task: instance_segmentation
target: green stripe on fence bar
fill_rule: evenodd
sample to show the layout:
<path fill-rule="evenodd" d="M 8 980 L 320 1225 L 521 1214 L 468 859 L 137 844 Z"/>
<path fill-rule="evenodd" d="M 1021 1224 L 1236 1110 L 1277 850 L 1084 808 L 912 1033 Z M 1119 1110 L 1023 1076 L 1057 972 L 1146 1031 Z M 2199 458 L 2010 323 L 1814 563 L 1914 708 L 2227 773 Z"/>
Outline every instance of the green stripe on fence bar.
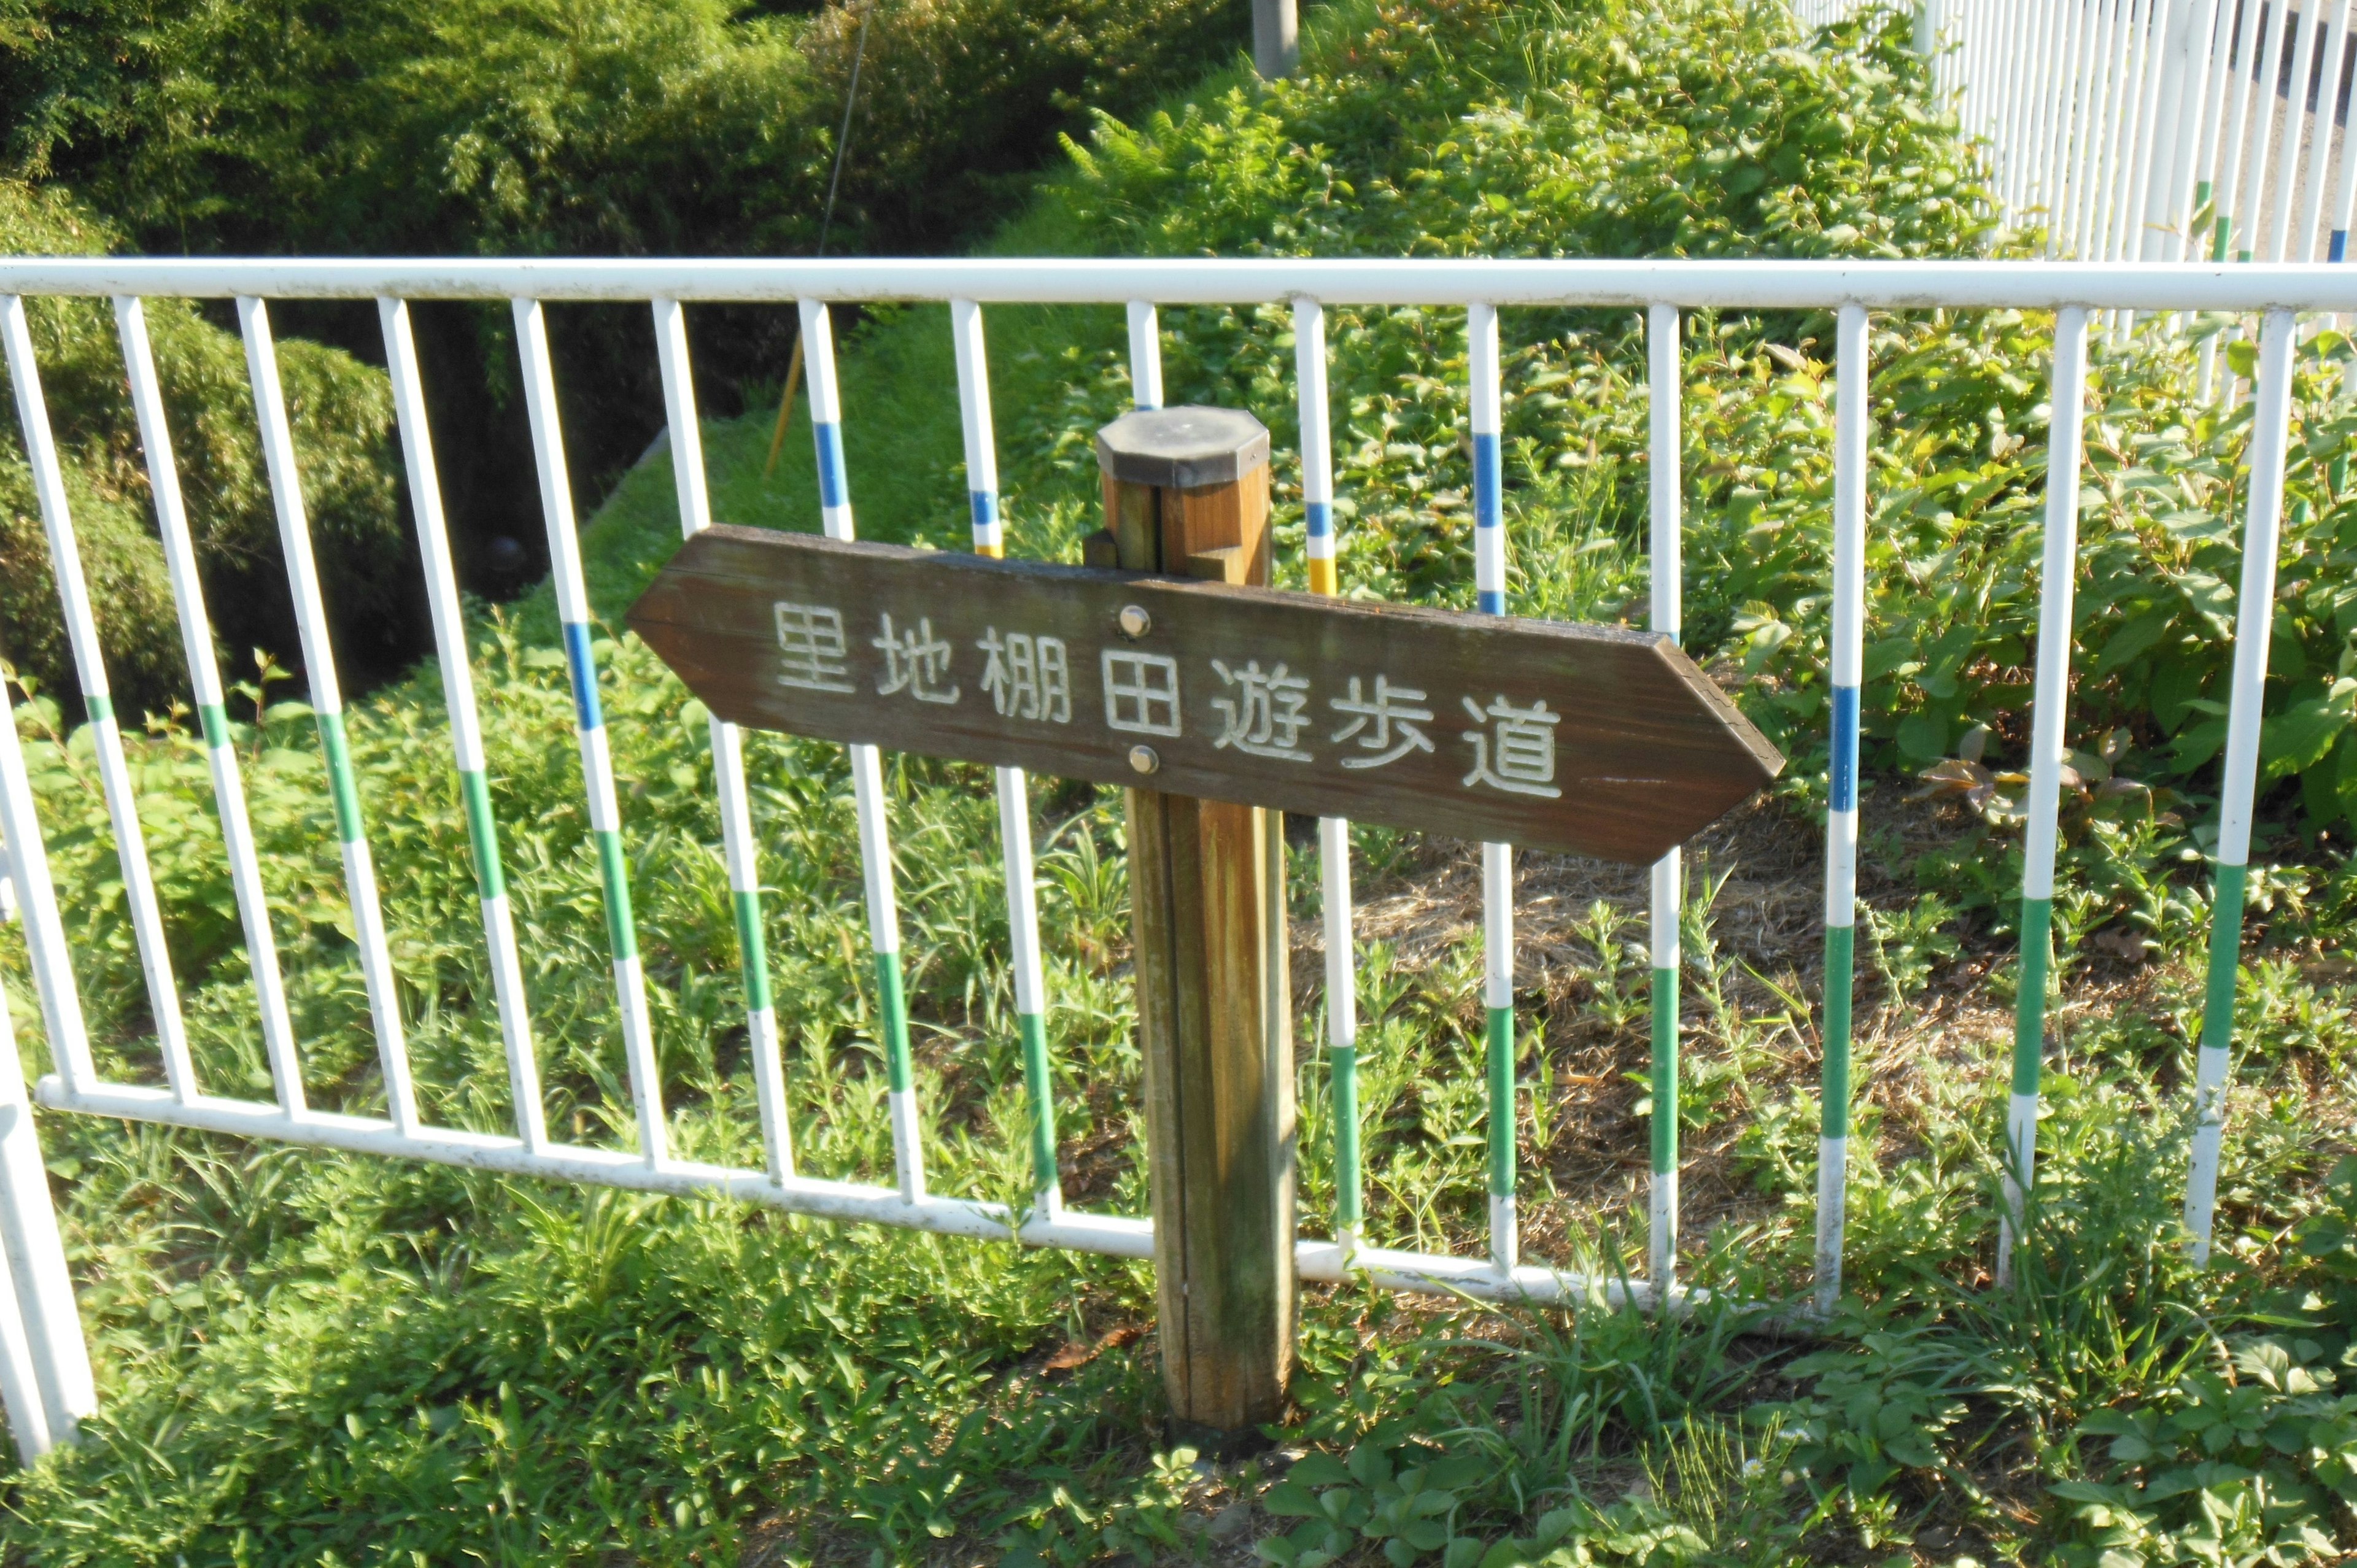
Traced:
<path fill-rule="evenodd" d="M 314 714 L 328 765 L 329 787 L 339 840 L 348 843 L 359 842 L 362 835 L 355 783 L 342 715 L 339 712 L 323 712 Z"/>
<path fill-rule="evenodd" d="M 208 746 L 218 749 L 229 746 L 228 723 L 224 708 L 220 704 L 199 704 L 199 712 L 202 735 Z"/>
<path fill-rule="evenodd" d="M 748 1011 L 759 1012 L 771 1007 L 771 995 L 767 970 L 763 924 L 759 894 L 751 891 L 732 891 L 732 902 L 739 946 Z"/>
<path fill-rule="evenodd" d="M 1849 1133 L 1852 993 L 1854 983 L 1855 927 L 1836 926 L 1826 929 L 1825 950 L 1822 1137 L 1845 1140 Z"/>
<path fill-rule="evenodd" d="M 2217 869 L 2201 1045 L 2208 1048 L 2225 1048 L 2231 1042 L 2244 916 L 2247 865 L 2221 865 Z"/>
<path fill-rule="evenodd" d="M 1335 1120 L 1335 1148 L 1337 1195 L 1336 1210 L 1338 1228 L 1355 1231 L 1362 1220 L 1362 1200 L 1357 1074 L 1356 1047 L 1336 1047 L 1331 1049 L 1332 1114 Z"/>
<path fill-rule="evenodd" d="M 1652 1169 L 1656 1176 L 1666 1176 L 1676 1168 L 1678 1155 L 1678 1073 L 1677 973 L 1674 969 L 1659 968 L 1652 970 L 1652 1043 L 1651 1136 Z"/>
<path fill-rule="evenodd" d="M 479 896 L 486 901 L 504 896 L 504 881 L 486 777 L 481 771 L 461 771 L 459 784 L 476 867 Z"/>
<path fill-rule="evenodd" d="M 1494 1007 L 1488 1009 L 1487 1038 L 1490 1102 L 1489 1165 L 1490 1190 L 1493 1197 L 1505 1197 L 1513 1195 L 1515 1181 L 1514 1033 L 1513 1009 Z"/>
<path fill-rule="evenodd" d="M 1027 1086 L 1033 1110 L 1030 1142 L 1035 1181 L 1041 1189 L 1052 1187 L 1058 1180 L 1057 1149 L 1052 1101 L 1052 1087 L 1043 1019 L 1036 1014 L 1018 1014 L 1017 1020 Z"/>
<path fill-rule="evenodd" d="M 2021 959 L 2016 1014 L 2017 1022 L 2011 1091 L 2020 1096 L 2039 1093 L 2044 1039 L 2044 1018 L 2050 962 L 2051 899 L 2024 897 L 2021 908 Z"/>
<path fill-rule="evenodd" d="M 908 1092 L 913 1085 L 903 979 L 898 952 L 879 951 L 875 956 L 879 1009 L 887 1054 L 888 1086 L 893 1093 Z"/>
<path fill-rule="evenodd" d="M 625 860 L 620 833 L 617 831 L 595 832 L 601 878 L 604 884 L 607 921 L 610 952 L 617 962 L 633 960 L 638 956 Z"/>
<path fill-rule="evenodd" d="M 84 701 L 87 716 L 91 722 L 102 722 L 114 717 L 110 697 L 106 695 L 85 693 Z"/>

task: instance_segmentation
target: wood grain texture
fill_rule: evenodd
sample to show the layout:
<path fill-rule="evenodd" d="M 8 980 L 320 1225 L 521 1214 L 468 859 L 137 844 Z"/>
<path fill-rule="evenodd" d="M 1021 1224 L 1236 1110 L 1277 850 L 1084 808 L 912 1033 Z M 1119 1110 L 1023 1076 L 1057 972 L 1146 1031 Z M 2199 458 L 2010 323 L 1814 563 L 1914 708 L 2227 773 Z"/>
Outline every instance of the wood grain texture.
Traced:
<path fill-rule="evenodd" d="M 1248 1443 L 1258 1427 L 1282 1419 L 1293 1366 L 1297 1292 L 1294 1255 L 1294 1110 L 1282 816 L 1259 807 L 1132 788 L 1125 791 L 1151 1197 L 1155 1218 L 1158 1316 L 1167 1392 L 1179 1438 L 1221 1448 Z M 1108 484 L 1107 522 L 1125 564 L 1160 566 L 1233 584 L 1258 563 L 1265 579 L 1266 468 L 1250 471 L 1223 499 Z"/>
<path fill-rule="evenodd" d="M 1770 781 L 1783 760 L 1675 644 L 1653 633 L 1314 597 L 1219 582 L 1018 562 L 718 526 L 689 542 L 632 608 L 628 619 L 717 714 L 738 724 L 1077 778 L 1459 836 L 1649 864 Z M 1266 575 L 1266 503 L 1188 492 L 1108 493 L 1108 529 L 1125 556 L 1185 574 L 1200 554 L 1241 548 L 1248 579 Z M 990 644 L 1017 634 L 1058 644 L 1064 680 L 1059 703 L 1009 712 L 989 686 Z M 807 658 L 784 645 L 780 606 L 834 616 L 840 655 L 813 685 Z M 917 633 L 938 662 L 927 702 L 880 642 L 886 616 L 901 648 Z M 1109 698 L 1109 674 L 1135 681 L 1153 660 L 1177 689 L 1170 703 Z M 1298 698 L 1292 725 L 1252 725 L 1254 683 Z M 1381 736 L 1375 720 L 1337 703 L 1372 703 L 1380 677 L 1398 711 L 1426 714 Z M 1500 774 L 1501 725 L 1520 729 L 1520 776 Z M 1125 606 L 1145 611 L 1151 629 L 1132 640 L 1117 629 Z M 1150 746 L 1155 771 L 1141 776 L 1131 753 Z M 1422 740 L 1387 758 L 1406 725 Z"/>

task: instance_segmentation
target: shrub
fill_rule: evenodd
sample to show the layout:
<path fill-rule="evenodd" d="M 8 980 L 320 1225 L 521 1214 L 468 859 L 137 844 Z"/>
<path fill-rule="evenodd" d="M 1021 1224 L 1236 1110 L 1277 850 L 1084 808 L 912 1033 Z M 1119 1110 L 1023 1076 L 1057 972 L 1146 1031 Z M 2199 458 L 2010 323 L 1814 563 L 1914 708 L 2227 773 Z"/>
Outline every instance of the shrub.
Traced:
<path fill-rule="evenodd" d="M 59 442 L 72 516 L 111 665 L 109 673 L 126 720 L 183 698 L 188 682 L 161 548 L 152 532 L 145 467 L 111 310 L 103 300 L 33 299 L 27 304 L 52 429 Z M 389 390 L 382 374 L 317 343 L 283 338 L 277 346 L 320 572 L 339 648 L 361 669 L 381 668 L 410 643 L 416 579 L 401 525 Z M 240 340 L 184 301 L 153 301 L 147 317 L 211 618 L 225 649 L 293 648 L 296 641 L 274 512 L 263 461 Z M 0 425 L 0 589 L 8 603 L 7 657 L 53 691 L 76 691 L 29 467 L 14 417 Z M 119 232 L 59 190 L 0 180 L 0 253 L 102 253 L 119 247 Z"/>
<path fill-rule="evenodd" d="M 0 19 L 0 169 L 67 183 L 122 226 L 114 243 L 189 252 L 538 255 L 798 255 L 818 245 L 858 28 L 841 5 L 803 16 L 751 13 L 737 0 L 460 0 L 424 6 L 378 0 L 182 5 L 146 0 L 6 0 Z M 1246 35 L 1243 0 L 883 0 L 872 14 L 830 251 L 835 254 L 940 250 L 962 243 L 1007 212 L 1061 130 L 1082 130 L 1092 108 L 1130 113 L 1234 53 Z M 429 306 L 414 312 L 462 574 L 501 593 L 520 585 L 489 575 L 481 551 L 496 534 L 519 538 L 536 557 L 537 509 L 508 314 L 496 306 Z M 554 341 L 574 473 L 592 501 L 661 426 L 662 398 L 644 311 L 559 308 Z M 786 371 L 792 312 L 716 308 L 698 358 L 708 408 L 730 412 L 741 382 L 774 388 Z M 328 305 L 289 313 L 289 322 L 374 362 L 382 354 L 372 312 Z"/>
<path fill-rule="evenodd" d="M 1077 231 L 1109 252 L 1248 254 L 1925 256 L 2007 251 L 2016 240 L 1993 231 L 1975 156 L 1928 102 L 1928 76 L 1903 16 L 1870 9 L 1803 49 L 1782 13 L 1758 8 L 1439 0 L 1384 6 L 1336 68 L 1263 95 L 1241 91 L 1135 127 L 1103 122 L 1060 196 Z M 1918 773 L 2014 825 L 2037 617 L 2051 314 L 1932 311 L 1878 314 L 1873 331 L 1864 742 L 1870 768 Z M 2195 397 L 2197 338 L 2231 324 L 2190 318 L 2094 333 L 2072 724 L 2074 841 L 2104 819 L 2179 822 L 2170 797 L 2210 789 L 2222 744 L 2250 406 Z M 1835 386 L 1830 315 L 1695 313 L 1684 338 L 1686 644 L 1741 684 L 1747 711 L 1822 781 Z M 1649 462 L 1643 324 L 1630 312 L 1519 309 L 1503 316 L 1506 474 L 1516 605 L 1526 613 L 1589 616 L 1641 605 Z M 1457 312 L 1365 308 L 1329 312 L 1342 578 L 1381 596 L 1470 603 L 1470 489 L 1463 318 Z M 2272 817 L 2325 830 L 2357 814 L 2357 504 L 2341 473 L 2356 427 L 2339 394 L 2347 342 L 2329 332 L 2303 345 L 2264 747 Z M 1284 446 L 1297 437 L 1283 311 L 1172 311 L 1171 397 L 1254 406 Z M 1033 439 L 1057 451 L 1125 395 L 1118 362 L 1103 360 L 1090 403 L 1044 414 Z M 2221 366 L 2248 376 L 2252 346 L 2233 342 Z"/>

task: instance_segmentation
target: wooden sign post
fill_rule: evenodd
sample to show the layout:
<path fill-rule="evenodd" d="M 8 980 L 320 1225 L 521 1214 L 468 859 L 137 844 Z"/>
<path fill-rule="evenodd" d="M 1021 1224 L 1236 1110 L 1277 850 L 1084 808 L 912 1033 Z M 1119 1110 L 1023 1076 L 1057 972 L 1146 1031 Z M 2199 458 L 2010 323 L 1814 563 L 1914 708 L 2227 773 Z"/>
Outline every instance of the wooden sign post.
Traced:
<path fill-rule="evenodd" d="M 1134 413 L 1099 433 L 1107 528 L 1087 542 L 1088 566 L 1060 566 L 722 526 L 687 541 L 627 619 L 716 715 L 737 724 L 1125 786 L 1165 1372 L 1175 1418 L 1200 1442 L 1242 1437 L 1282 1413 L 1293 1352 L 1293 1118 L 1280 811 L 1295 811 L 1649 865 L 1774 779 L 1783 759 L 1668 637 L 1639 631 L 1362 603 L 1269 590 L 1267 434 L 1247 415 L 1216 409 Z"/>
<path fill-rule="evenodd" d="M 1178 1434 L 1213 1447 L 1232 1446 L 1283 1415 L 1294 1360 L 1295 1122 L 1281 813 L 1262 807 L 1156 790 L 1142 781 L 1125 790 L 1133 927 L 1164 1379 Z M 1128 414 L 1098 434 L 1106 530 L 1088 545 L 1092 558 L 1131 571 L 1180 575 L 1233 585 L 1265 587 L 1269 579 L 1267 432 L 1250 414 L 1217 409 L 1179 408 Z M 1158 756 L 1139 742 L 1141 781 L 1158 770 Z"/>

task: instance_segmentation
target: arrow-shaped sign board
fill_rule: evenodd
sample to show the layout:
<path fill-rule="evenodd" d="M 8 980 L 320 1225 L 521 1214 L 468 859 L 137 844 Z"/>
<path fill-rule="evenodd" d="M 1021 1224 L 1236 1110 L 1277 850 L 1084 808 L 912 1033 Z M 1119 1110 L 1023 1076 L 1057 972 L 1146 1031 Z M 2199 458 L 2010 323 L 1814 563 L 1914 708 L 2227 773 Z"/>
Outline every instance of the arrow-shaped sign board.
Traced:
<path fill-rule="evenodd" d="M 1684 841 L 1775 778 L 1784 759 L 1666 636 L 1620 629 L 1389 606 L 1116 571 L 1030 564 L 767 531 L 716 526 L 688 542 L 632 608 L 627 620 L 715 714 L 739 725 L 1096 781 L 1644 864 Z"/>

